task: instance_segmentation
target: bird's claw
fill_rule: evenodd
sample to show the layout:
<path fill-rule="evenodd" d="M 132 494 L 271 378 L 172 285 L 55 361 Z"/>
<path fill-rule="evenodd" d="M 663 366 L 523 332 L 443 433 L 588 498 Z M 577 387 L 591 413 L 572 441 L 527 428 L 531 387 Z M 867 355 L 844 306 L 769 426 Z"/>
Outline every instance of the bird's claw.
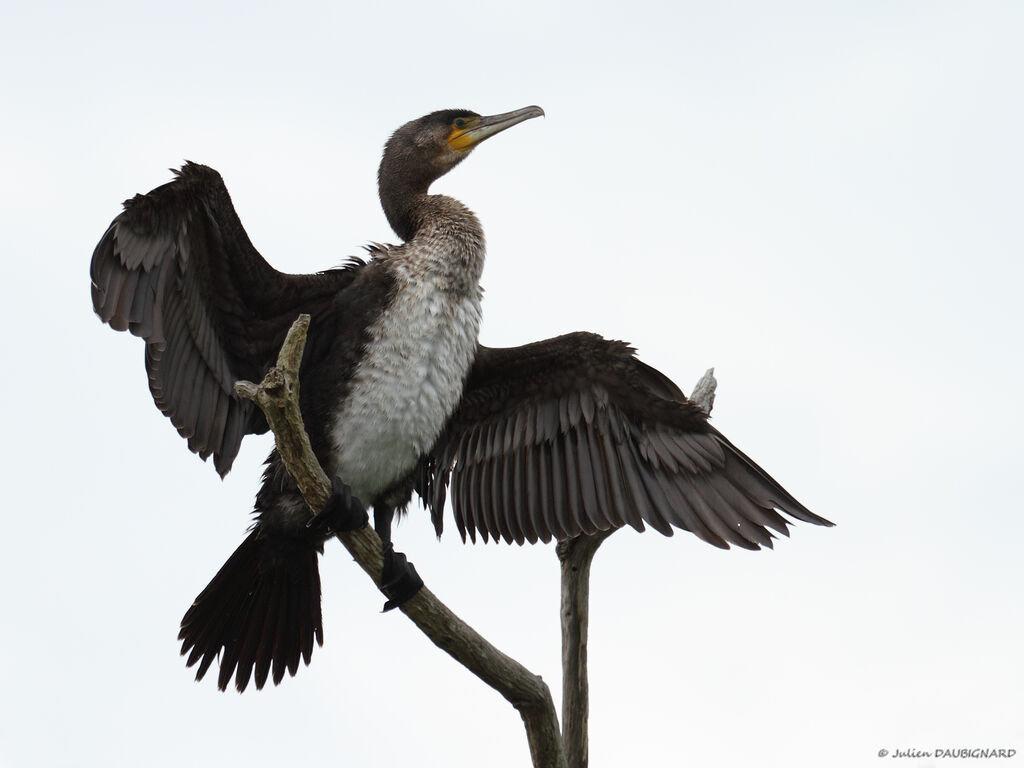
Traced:
<path fill-rule="evenodd" d="M 368 524 L 368 514 L 361 501 L 352 494 L 351 488 L 335 475 L 331 478 L 332 492 L 331 496 L 322 510 L 307 522 L 307 527 L 315 532 L 328 533 L 333 533 L 357 530 Z"/>
<path fill-rule="evenodd" d="M 381 591 L 388 597 L 383 609 L 384 613 L 394 609 L 414 596 L 425 585 L 412 564 L 403 553 L 394 551 L 392 543 L 388 543 L 384 551 L 384 563 L 382 573 Z"/>

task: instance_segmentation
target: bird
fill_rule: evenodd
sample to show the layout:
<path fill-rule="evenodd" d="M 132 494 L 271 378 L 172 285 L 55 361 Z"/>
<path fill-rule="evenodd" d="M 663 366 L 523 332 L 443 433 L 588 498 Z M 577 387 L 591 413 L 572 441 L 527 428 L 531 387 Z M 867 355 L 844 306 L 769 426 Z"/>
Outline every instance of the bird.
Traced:
<path fill-rule="evenodd" d="M 628 343 L 582 331 L 506 349 L 479 343 L 485 239 L 480 221 L 464 203 L 428 190 L 484 141 L 545 112 L 536 105 L 487 117 L 463 108 L 436 111 L 400 126 L 386 142 L 378 173 L 379 201 L 400 245 L 368 244 L 367 253 L 315 274 L 293 275 L 277 271 L 255 249 L 242 225 L 221 175 L 210 167 L 187 161 L 165 185 L 127 200 L 98 243 L 89 264 L 93 307 L 102 322 L 145 340 L 144 359 L 152 398 L 194 452 L 226 476 L 245 436 L 269 430 L 262 412 L 232 389 L 237 379 L 259 380 L 272 365 L 289 327 L 301 312 L 311 317 L 300 373 L 300 407 L 314 453 L 332 481 L 331 500 L 317 516 L 306 506 L 275 448 L 267 459 L 249 533 L 186 612 L 180 626 L 181 651 L 199 681 L 219 658 L 218 688 L 277 685 L 324 643 L 318 558 L 332 535 L 373 523 L 383 542 L 385 610 L 412 598 L 423 584 L 413 565 L 392 544 L 391 525 L 418 493 L 440 538 L 447 502 L 462 540 L 544 543 L 623 528 L 688 531 L 715 547 L 771 548 L 776 533 L 786 535 L 793 519 L 826 527 L 833 524 L 810 511 L 709 423 L 708 416 L 665 375 L 642 361 Z"/>

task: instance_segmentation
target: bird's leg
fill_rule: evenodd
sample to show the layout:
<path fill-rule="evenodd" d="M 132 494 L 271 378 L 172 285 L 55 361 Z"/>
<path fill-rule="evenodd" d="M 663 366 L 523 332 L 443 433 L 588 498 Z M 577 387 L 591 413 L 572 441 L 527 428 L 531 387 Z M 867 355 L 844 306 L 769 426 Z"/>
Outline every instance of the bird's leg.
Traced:
<path fill-rule="evenodd" d="M 351 488 L 340 480 L 338 476 L 331 477 L 332 493 L 328 501 L 322 510 L 307 522 L 307 527 L 313 531 L 322 533 L 351 531 L 364 527 L 368 522 L 368 515 L 365 508 L 359 499 L 352 495 Z"/>
<path fill-rule="evenodd" d="M 382 540 L 384 561 L 381 579 L 381 589 L 388 598 L 383 608 L 385 612 L 394 609 L 415 595 L 424 585 L 413 565 L 402 552 L 395 552 L 391 538 L 391 526 L 394 515 L 394 508 L 388 505 L 374 505 L 374 528 Z"/>

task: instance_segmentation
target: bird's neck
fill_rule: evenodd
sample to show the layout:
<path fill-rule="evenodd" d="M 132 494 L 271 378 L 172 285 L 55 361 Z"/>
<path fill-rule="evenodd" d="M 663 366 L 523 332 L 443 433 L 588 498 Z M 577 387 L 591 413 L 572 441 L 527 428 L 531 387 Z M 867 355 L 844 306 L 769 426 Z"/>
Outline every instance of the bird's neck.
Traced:
<path fill-rule="evenodd" d="M 394 231 L 404 241 L 412 240 L 421 223 L 422 216 L 419 211 L 422 199 L 426 197 L 430 182 L 430 178 L 417 178 L 385 172 L 385 167 L 381 165 L 379 194 L 382 207 L 389 223 Z"/>
<path fill-rule="evenodd" d="M 413 224 L 404 247 L 400 248 L 403 258 L 415 272 L 423 270 L 422 278 L 429 274 L 441 279 L 447 290 L 462 295 L 477 294 L 485 256 L 485 243 L 482 228 L 476 216 L 459 201 L 447 196 L 423 194 L 417 197 L 410 213 Z"/>
<path fill-rule="evenodd" d="M 407 242 L 413 239 L 419 230 L 443 220 L 461 216 L 461 212 L 469 210 L 453 199 L 440 195 L 428 195 L 428 189 L 433 179 L 429 177 L 418 178 L 410 175 L 387 174 L 382 171 L 379 192 L 381 204 L 388 221 L 395 233 Z"/>
<path fill-rule="evenodd" d="M 439 268 L 453 276 L 460 275 L 475 285 L 482 271 L 485 246 L 482 228 L 476 216 L 462 203 L 448 196 L 427 194 L 424 184 L 418 192 L 415 187 L 402 188 L 392 183 L 381 188 L 381 202 L 390 225 L 405 242 L 407 247 L 400 249 L 406 256 L 421 259 L 425 257 Z"/>

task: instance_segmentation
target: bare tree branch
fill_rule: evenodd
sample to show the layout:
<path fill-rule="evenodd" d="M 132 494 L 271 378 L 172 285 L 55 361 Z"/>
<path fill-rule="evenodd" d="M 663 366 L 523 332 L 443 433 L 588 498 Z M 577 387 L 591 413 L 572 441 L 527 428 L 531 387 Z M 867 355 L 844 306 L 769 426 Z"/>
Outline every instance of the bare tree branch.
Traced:
<path fill-rule="evenodd" d="M 589 580 L 592 561 L 599 546 L 614 530 L 579 536 L 559 542 L 556 549 L 561 565 L 561 611 L 563 683 L 562 728 L 564 750 L 568 768 L 587 768 L 589 759 L 588 732 L 589 706 L 589 687 L 587 665 L 587 655 L 589 620 Z M 712 367 L 696 383 L 689 399 L 709 415 L 713 405 L 717 384 Z"/>
<path fill-rule="evenodd" d="M 425 588 L 399 608 L 435 644 L 497 691 L 516 708 L 524 721 L 534 768 L 567 768 L 556 713 L 548 687 L 541 678 L 495 648 Z M 301 315 L 293 325 L 279 355 L 277 366 L 269 371 L 260 385 L 240 381 L 234 386 L 239 395 L 256 402 L 263 411 L 274 434 L 279 453 L 313 513 L 322 509 L 330 495 L 330 482 L 312 452 L 298 406 L 299 384 L 298 371 L 309 323 L 309 315 Z M 381 541 L 373 529 L 367 526 L 356 531 L 340 534 L 338 538 L 379 588 L 383 561 Z"/>
<path fill-rule="evenodd" d="M 562 734 L 568 768 L 586 768 L 589 758 L 588 749 L 589 689 L 587 669 L 587 651 L 589 615 L 589 579 L 592 560 L 599 546 L 614 531 L 607 531 L 589 535 L 579 536 L 559 542 L 556 549 L 561 565 L 561 612 L 563 691 L 562 716 Z"/>
<path fill-rule="evenodd" d="M 690 395 L 689 400 L 700 407 L 709 416 L 714 403 L 717 381 L 714 375 L 714 368 L 709 368 L 701 378 L 695 385 Z"/>

